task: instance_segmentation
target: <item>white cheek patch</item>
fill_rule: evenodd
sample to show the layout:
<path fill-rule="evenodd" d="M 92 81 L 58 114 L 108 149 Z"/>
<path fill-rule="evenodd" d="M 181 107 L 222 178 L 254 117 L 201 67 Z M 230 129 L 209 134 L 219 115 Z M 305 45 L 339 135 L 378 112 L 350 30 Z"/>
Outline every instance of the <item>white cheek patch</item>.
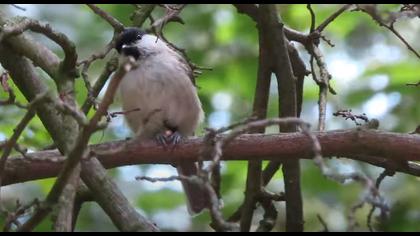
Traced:
<path fill-rule="evenodd" d="M 161 48 L 165 48 L 167 47 L 165 43 L 157 37 L 153 35 L 144 35 L 141 40 L 138 41 L 137 44 L 139 48 L 142 48 L 146 50 L 155 50 L 153 51 L 160 50 Z"/>

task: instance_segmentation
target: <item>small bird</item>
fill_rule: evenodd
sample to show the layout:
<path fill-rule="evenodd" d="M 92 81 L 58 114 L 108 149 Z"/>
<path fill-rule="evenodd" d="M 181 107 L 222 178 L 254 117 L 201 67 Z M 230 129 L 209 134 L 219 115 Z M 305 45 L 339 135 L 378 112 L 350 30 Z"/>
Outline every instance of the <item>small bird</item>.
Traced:
<path fill-rule="evenodd" d="M 196 128 L 204 120 L 204 115 L 194 82 L 193 72 L 186 60 L 166 43 L 154 35 L 146 33 L 139 28 L 129 27 L 124 30 L 116 41 L 116 48 L 121 57 L 132 56 L 138 63 L 138 67 L 128 72 L 122 79 L 119 86 L 119 90 L 124 111 L 134 111 L 125 113 L 126 120 L 131 130 L 136 134 L 138 141 L 154 139 L 163 146 L 178 144 L 184 138 L 193 135 Z M 208 207 L 208 197 L 202 186 L 186 180 L 181 180 L 187 199 L 187 204 L 190 214 L 196 214 Z M 187 161 L 177 164 L 178 174 L 185 176 L 196 175 L 198 169 L 196 163 Z"/>

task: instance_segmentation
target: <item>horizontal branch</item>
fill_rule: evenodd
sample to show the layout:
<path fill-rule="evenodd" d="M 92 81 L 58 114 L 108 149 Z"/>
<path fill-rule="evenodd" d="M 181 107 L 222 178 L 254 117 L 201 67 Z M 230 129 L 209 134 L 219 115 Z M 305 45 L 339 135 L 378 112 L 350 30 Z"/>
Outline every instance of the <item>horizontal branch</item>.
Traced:
<path fill-rule="evenodd" d="M 312 133 L 319 139 L 324 157 L 344 157 L 365 162 L 385 168 L 392 168 L 396 171 L 404 172 L 413 175 L 420 176 L 420 165 L 413 163 L 405 165 L 394 164 L 403 161 L 420 161 L 420 135 L 414 134 L 403 134 L 358 128 L 358 129 L 328 131 Z M 185 141 L 174 150 L 167 150 L 157 145 L 152 141 L 141 143 L 137 143 L 131 140 L 127 141 L 117 141 L 89 146 L 92 151 L 105 168 L 109 169 L 121 166 L 141 164 L 172 164 L 182 160 L 198 161 L 203 141 L 203 138 L 194 138 Z M 303 133 L 288 133 L 286 134 L 271 134 L 267 135 L 257 134 L 242 135 L 228 144 L 224 150 L 222 160 L 273 160 L 282 161 L 288 159 L 297 158 L 312 159 L 312 141 Z M 28 153 L 25 157 L 12 157 L 7 161 L 3 183 L 5 185 L 56 176 L 62 168 L 65 159 L 55 150 Z"/>

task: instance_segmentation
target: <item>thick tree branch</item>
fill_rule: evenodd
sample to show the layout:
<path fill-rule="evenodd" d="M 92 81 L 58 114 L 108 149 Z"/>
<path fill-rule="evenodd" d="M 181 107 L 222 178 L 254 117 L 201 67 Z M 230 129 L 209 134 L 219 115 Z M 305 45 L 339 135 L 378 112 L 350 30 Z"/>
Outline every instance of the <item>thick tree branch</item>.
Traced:
<path fill-rule="evenodd" d="M 237 9 L 239 13 L 242 13 L 247 15 L 252 18 L 255 22 L 258 22 L 259 17 L 258 8 L 256 4 L 233 4 Z"/>
<path fill-rule="evenodd" d="M 64 52 L 65 56 L 64 60 L 61 63 L 61 68 L 64 72 L 69 73 L 75 74 L 75 69 L 77 57 L 75 46 L 67 37 L 67 36 L 59 32 L 54 31 L 49 24 L 43 24 L 36 20 L 31 19 L 23 17 L 15 19 L 11 21 L 13 23 L 4 25 L 0 34 L 0 42 L 5 39 L 21 34 L 27 30 L 30 30 L 44 35 L 52 40 L 59 45 L 60 45 Z"/>
<path fill-rule="evenodd" d="M 9 48 L 0 45 L 0 62 L 9 72 L 13 81 L 28 101 L 32 101 L 37 95 L 47 92 L 48 88 L 39 77 L 38 74 L 30 61 Z M 61 125 L 62 117 L 57 111 L 53 103 L 42 103 L 37 108 L 37 113 L 56 144 L 61 144 L 59 146 L 63 152 L 69 147 L 65 144 L 72 130 L 63 129 Z M 51 100 L 59 99 L 56 97 L 51 97 Z"/>
<path fill-rule="evenodd" d="M 253 108 L 253 117 L 261 119 L 266 118 L 269 95 L 269 91 L 271 80 L 271 74 L 269 53 L 269 49 L 265 44 L 266 39 L 264 34 L 259 31 L 259 56 L 257 78 L 257 83 L 255 93 Z M 245 197 L 243 204 L 239 208 L 241 212 L 241 231 L 250 231 L 251 223 L 255 208 L 256 198 L 260 192 L 262 183 L 261 178 L 262 161 L 257 160 L 255 161 L 249 161 L 248 166 L 248 170 L 246 186 Z M 253 133 L 265 133 L 265 127 L 261 127 L 250 131 Z"/>
<path fill-rule="evenodd" d="M 126 72 L 131 69 L 131 65 L 124 63 L 114 75 L 103 99 L 98 109 L 87 125 L 79 132 L 74 145 L 68 152 L 66 161 L 57 179 L 45 200 L 45 204 L 42 204 L 32 216 L 17 230 L 20 231 L 31 231 L 50 211 L 52 206 L 57 202 L 70 178 L 76 170 L 79 162 L 83 157 L 87 157 L 88 150 L 86 148 L 91 135 L 96 131 L 99 121 L 106 113 L 109 106 L 112 102 L 119 83 Z"/>
<path fill-rule="evenodd" d="M 60 60 L 57 55 L 50 50 L 42 44 L 41 44 L 36 41 L 31 37 L 26 34 L 22 34 L 5 40 L 4 44 L 6 44 L 11 47 L 14 51 L 23 55 L 30 59 L 35 65 L 40 67 L 48 74 L 53 78 L 54 78 L 59 69 L 60 64 Z M 8 18 L 4 12 L 0 11 L 0 24 L 2 25 L 6 24 Z"/>
<path fill-rule="evenodd" d="M 40 80 L 31 63 L 25 58 L 6 47 L 0 47 L 0 60 L 3 66 L 8 69 L 15 83 L 30 102 L 39 94 L 45 93 L 48 90 L 44 83 Z M 74 129 L 63 129 L 62 123 L 65 116 L 57 112 L 53 103 L 41 103 L 37 108 L 37 113 L 52 136 L 54 140 L 58 145 L 62 153 L 66 153 L 70 149 L 71 143 L 68 139 L 73 136 Z M 49 96 L 49 100 L 55 100 L 59 98 Z M 40 204 L 40 208 L 49 208 L 44 204 Z M 66 125 L 72 124 L 71 122 L 67 122 Z"/>
<path fill-rule="evenodd" d="M 130 17 L 130 21 L 131 20 L 134 27 L 141 27 L 145 21 L 151 14 L 151 13 L 155 7 L 156 4 L 134 4 L 136 9 L 136 11 L 135 9 Z"/>
<path fill-rule="evenodd" d="M 397 161 L 420 161 L 420 135 L 403 134 L 358 128 L 347 130 L 339 130 L 323 132 L 312 132 L 318 139 L 321 145 L 323 157 L 344 157 L 369 163 L 380 167 L 389 168 L 393 167 L 397 171 L 420 176 L 420 165 L 413 162 L 405 166 L 399 165 Z M 149 164 L 172 164 L 182 160 L 196 161 L 203 143 L 203 138 L 193 138 L 180 145 L 168 155 L 168 151 L 164 150 L 152 141 L 141 143 L 130 141 L 118 141 L 89 146 L 91 150 L 105 168 L 113 168 L 126 165 Z M 228 144 L 224 149 L 222 160 L 275 160 L 280 161 L 290 159 L 312 159 L 311 142 L 304 134 L 298 133 L 289 134 L 272 134 L 268 135 L 256 134 L 250 134 L 242 135 Z M 62 167 L 65 158 L 57 151 L 50 150 L 40 152 L 28 153 L 26 158 L 21 156 L 8 159 L 5 170 L 5 176 L 3 183 L 4 185 L 57 176 Z"/>
<path fill-rule="evenodd" d="M 73 225 L 73 212 L 75 207 L 75 202 L 76 192 L 79 185 L 80 179 L 80 163 L 76 168 L 69 180 L 60 197 L 58 202 L 59 208 L 55 215 L 53 215 L 54 221 L 53 226 L 54 232 L 72 232 L 74 228 Z"/>
<path fill-rule="evenodd" d="M 28 60 L 9 48 L 0 46 L 0 61 L 5 68 L 9 71 L 15 83 L 29 101 L 33 100 L 36 95 L 46 91 L 47 89 L 44 83 L 39 78 L 32 65 Z M 73 131 L 75 129 L 63 129 L 62 121 L 62 117 L 53 104 L 48 103 L 44 103 L 39 106 L 37 111 L 39 116 L 55 142 L 63 154 L 71 147 L 71 143 L 68 143 L 68 138 L 72 135 L 67 132 Z M 107 188 L 106 191 L 99 191 L 97 194 L 102 194 L 106 195 L 110 193 L 106 192 L 110 191 L 114 194 L 122 194 L 117 189 Z M 81 175 L 88 175 L 91 173 L 87 172 Z M 131 206 L 124 206 L 125 208 L 129 208 Z M 59 167 L 57 174 L 61 170 Z"/>
<path fill-rule="evenodd" d="M 270 39 L 266 42 L 271 52 L 273 58 L 272 67 L 273 71 L 276 76 L 278 83 L 279 105 L 279 117 L 297 117 L 297 112 L 296 79 L 293 73 L 288 51 L 287 44 L 285 37 L 283 24 L 278 16 L 275 5 L 260 5 L 258 9 L 259 15 L 258 28 Z M 302 199 L 300 185 L 300 169 L 298 160 L 283 161 L 283 167 L 286 202 L 286 231 L 303 231 L 303 214 Z M 296 131 L 296 126 L 292 124 L 280 125 L 281 132 L 292 132 Z M 278 165 L 278 163 L 274 163 L 271 165 Z"/>
<path fill-rule="evenodd" d="M 269 48 L 270 56 L 271 60 L 270 67 L 276 76 L 278 81 L 279 99 L 279 111 L 280 117 L 295 116 L 300 112 L 302 90 L 303 88 L 303 81 L 306 71 L 303 63 L 302 73 L 296 71 L 301 64 L 299 58 L 288 43 L 284 36 L 293 38 L 295 37 L 305 44 L 308 40 L 308 36 L 301 36 L 302 34 L 285 28 L 283 24 L 279 22 L 279 19 L 274 5 L 263 5 L 257 6 L 253 4 L 234 4 L 240 13 L 245 13 L 257 22 L 257 28 L 259 29 L 260 35 L 264 35 L 266 39 L 264 44 Z M 302 205 L 299 181 L 299 164 L 293 161 L 287 161 L 284 168 L 285 176 L 285 187 L 289 201 L 286 205 L 286 211 L 288 222 L 286 228 L 292 231 L 301 231 L 303 227 L 302 210 Z M 280 166 L 280 162 L 270 162 L 264 173 L 263 177 L 263 182 L 268 182 L 272 175 L 277 171 Z M 292 132 L 295 131 L 294 125 L 283 125 L 280 130 Z M 291 56 L 294 64 L 293 72 L 289 56 Z M 299 78 L 295 80 L 294 74 Z"/>
<path fill-rule="evenodd" d="M 130 207 L 129 201 L 121 193 L 113 191 L 119 187 L 107 178 L 107 171 L 103 168 L 97 168 L 101 166 L 99 162 L 96 158 L 92 158 L 83 161 L 82 169 L 82 179 L 93 193 L 104 191 L 104 188 L 112 188 L 106 192 L 111 193 L 106 195 L 102 194 L 94 194 L 93 197 L 108 215 L 119 230 L 126 232 L 149 231 L 159 231 L 156 225 L 148 220 L 137 212 L 133 207 Z M 93 173 L 89 175 L 83 174 L 86 172 Z"/>
<path fill-rule="evenodd" d="M 84 183 L 80 183 L 77 190 L 74 203 L 72 215 L 72 227 L 73 231 L 76 225 L 79 214 L 83 204 L 86 202 L 94 201 L 93 195 L 92 193 Z"/>

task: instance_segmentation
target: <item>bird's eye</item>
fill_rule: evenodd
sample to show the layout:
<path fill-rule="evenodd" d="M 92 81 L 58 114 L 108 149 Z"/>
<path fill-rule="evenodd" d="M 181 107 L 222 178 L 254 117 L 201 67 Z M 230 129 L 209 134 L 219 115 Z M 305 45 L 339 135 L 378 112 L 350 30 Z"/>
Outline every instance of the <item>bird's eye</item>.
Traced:
<path fill-rule="evenodd" d="M 137 35 L 136 39 L 139 40 L 143 39 L 142 38 L 142 35 L 138 34 L 140 35 Z"/>

